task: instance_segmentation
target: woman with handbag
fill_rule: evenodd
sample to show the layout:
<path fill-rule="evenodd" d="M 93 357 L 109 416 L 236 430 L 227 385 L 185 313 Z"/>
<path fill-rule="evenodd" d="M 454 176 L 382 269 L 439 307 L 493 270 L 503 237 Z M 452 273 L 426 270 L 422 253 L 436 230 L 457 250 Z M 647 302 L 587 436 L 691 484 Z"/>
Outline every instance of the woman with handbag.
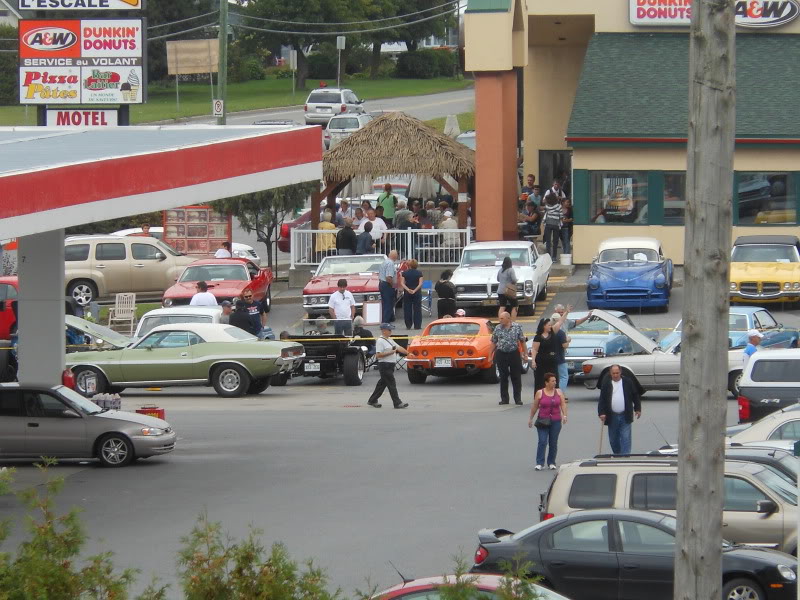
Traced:
<path fill-rule="evenodd" d="M 555 470 L 559 436 L 563 424 L 567 423 L 567 404 L 562 391 L 556 387 L 557 377 L 553 372 L 544 373 L 545 386 L 535 393 L 530 415 L 528 426 L 537 428 L 538 440 L 535 470 L 540 471 L 544 468 L 546 449 L 548 469 Z M 533 420 L 538 410 L 538 417 Z"/>
<path fill-rule="evenodd" d="M 504 312 L 510 312 L 513 321 L 517 316 L 518 307 L 517 294 L 517 278 L 512 265 L 512 259 L 507 255 L 502 262 L 501 268 L 497 276 L 498 284 L 498 305 L 499 303 L 498 318 Z"/>
<path fill-rule="evenodd" d="M 540 320 L 537 329 L 532 345 L 530 360 L 531 365 L 534 369 L 534 388 L 537 392 L 545 386 L 544 375 L 549 372 L 558 373 L 558 357 L 560 353 L 558 334 L 566 318 L 564 315 L 557 321 L 545 318 Z"/>

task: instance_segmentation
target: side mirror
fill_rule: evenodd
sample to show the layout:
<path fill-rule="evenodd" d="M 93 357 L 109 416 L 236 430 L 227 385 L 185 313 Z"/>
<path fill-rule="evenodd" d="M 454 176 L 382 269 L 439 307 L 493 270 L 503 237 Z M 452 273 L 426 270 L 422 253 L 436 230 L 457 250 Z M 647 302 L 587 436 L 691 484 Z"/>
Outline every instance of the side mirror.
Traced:
<path fill-rule="evenodd" d="M 673 351 L 674 354 L 679 354 L 680 352 L 681 344 L 677 344 L 679 345 L 676 345 Z"/>
<path fill-rule="evenodd" d="M 163 253 L 158 252 L 156 255 L 157 260 L 162 261 L 163 261 L 166 259 L 166 255 L 163 254 Z"/>
<path fill-rule="evenodd" d="M 777 506 L 775 502 L 771 500 L 759 500 L 756 505 L 758 514 L 762 514 L 771 515 L 777 511 Z"/>
<path fill-rule="evenodd" d="M 729 345 L 729 349 L 732 348 L 733 348 L 734 344 L 733 338 L 728 338 Z"/>
<path fill-rule="evenodd" d="M 80 418 L 80 415 L 73 410 L 71 409 L 66 409 L 61 412 L 61 417 L 66 418 Z"/>

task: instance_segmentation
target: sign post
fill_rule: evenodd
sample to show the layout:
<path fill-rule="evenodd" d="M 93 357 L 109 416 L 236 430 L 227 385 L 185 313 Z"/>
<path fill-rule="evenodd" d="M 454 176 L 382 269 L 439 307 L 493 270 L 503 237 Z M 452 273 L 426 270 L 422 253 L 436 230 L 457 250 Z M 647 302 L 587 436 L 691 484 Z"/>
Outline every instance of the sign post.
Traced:
<path fill-rule="evenodd" d="M 291 49 L 289 52 L 289 65 L 292 72 L 292 95 L 294 100 L 295 92 L 296 81 L 297 61 L 297 50 Z"/>
<path fill-rule="evenodd" d="M 336 45 L 338 53 L 337 81 L 337 88 L 341 87 L 340 86 L 341 76 L 341 52 L 345 49 L 346 41 L 346 36 L 337 36 L 336 41 Z"/>
<path fill-rule="evenodd" d="M 214 117 L 220 118 L 224 119 L 225 115 L 224 104 L 224 100 L 220 99 L 214 99 L 212 103 L 212 112 Z"/>
<path fill-rule="evenodd" d="M 224 100 L 226 99 L 227 83 L 227 53 L 228 31 L 228 0 L 220 0 L 219 51 L 218 82 L 217 88 L 218 96 L 221 101 L 221 114 L 217 115 L 217 125 L 226 125 L 226 116 L 224 110 Z"/>

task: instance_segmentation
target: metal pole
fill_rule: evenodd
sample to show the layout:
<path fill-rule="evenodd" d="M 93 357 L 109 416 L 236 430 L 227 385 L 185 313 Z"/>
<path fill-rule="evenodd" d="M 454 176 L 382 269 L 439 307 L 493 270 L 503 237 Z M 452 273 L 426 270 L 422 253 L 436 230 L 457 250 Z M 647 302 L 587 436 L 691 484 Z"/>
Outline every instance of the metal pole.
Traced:
<path fill-rule="evenodd" d="M 223 107 L 222 116 L 217 118 L 217 125 L 226 125 L 226 109 L 227 75 L 227 46 L 228 24 L 228 0 L 220 0 L 220 19 L 219 42 L 218 91 L 219 97 L 223 102 Z"/>
<path fill-rule="evenodd" d="M 174 45 L 175 51 L 175 66 L 176 88 L 176 119 L 180 117 L 179 85 L 179 75 L 180 71 L 179 66 L 179 51 L 180 43 Z"/>
<path fill-rule="evenodd" d="M 340 88 L 341 68 L 341 49 L 340 49 L 336 52 L 338 52 L 338 57 L 337 76 L 337 88 Z"/>

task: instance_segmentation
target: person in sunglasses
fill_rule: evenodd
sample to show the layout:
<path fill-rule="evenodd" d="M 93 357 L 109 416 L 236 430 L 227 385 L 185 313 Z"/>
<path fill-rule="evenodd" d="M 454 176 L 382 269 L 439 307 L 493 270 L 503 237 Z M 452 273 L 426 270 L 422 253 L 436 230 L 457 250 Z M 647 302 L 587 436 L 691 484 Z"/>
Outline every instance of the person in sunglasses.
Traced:
<path fill-rule="evenodd" d="M 242 294 L 241 300 L 243 300 L 250 319 L 250 327 L 249 332 L 260 339 L 264 339 L 264 331 L 267 321 L 267 315 L 264 311 L 262 303 L 254 301 L 252 290 L 245 290 Z"/>

